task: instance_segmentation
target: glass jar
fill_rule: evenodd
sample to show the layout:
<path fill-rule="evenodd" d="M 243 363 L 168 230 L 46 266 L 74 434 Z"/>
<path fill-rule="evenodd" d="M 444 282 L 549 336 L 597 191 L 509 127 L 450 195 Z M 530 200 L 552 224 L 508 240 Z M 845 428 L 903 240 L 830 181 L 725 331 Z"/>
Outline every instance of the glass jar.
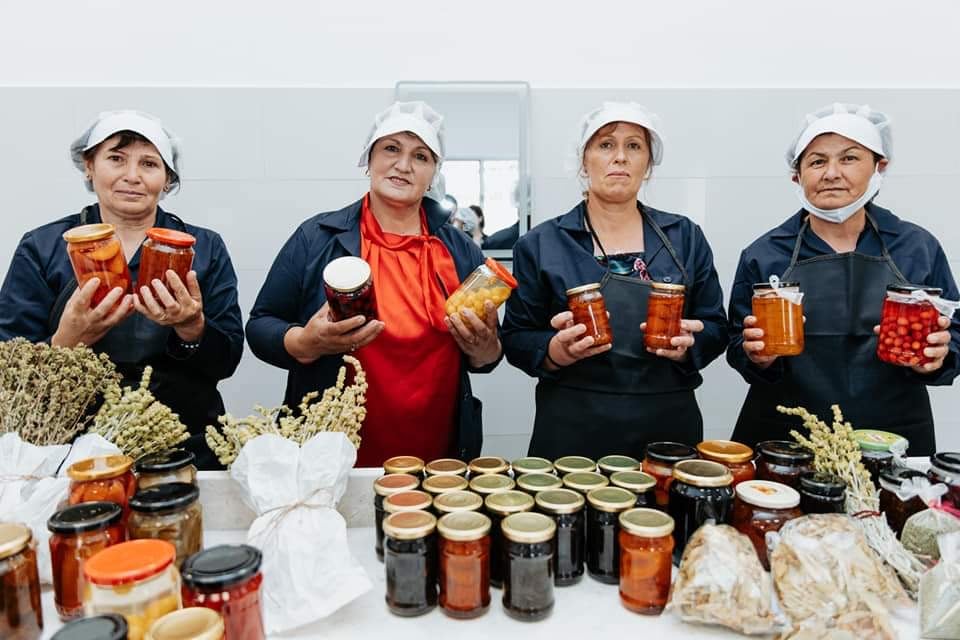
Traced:
<path fill-rule="evenodd" d="M 202 550 L 203 538 L 202 509 L 199 499 L 199 490 L 196 485 L 185 483 L 169 483 L 152 487 L 138 492 L 129 502 L 131 511 L 128 523 L 128 536 L 131 540 L 144 539 L 155 539 L 166 540 L 176 547 L 176 566 L 180 565 L 185 558 Z"/>
<path fill-rule="evenodd" d="M 51 636 L 51 640 L 128 640 L 128 630 L 125 617 L 115 614 L 106 614 L 98 616 L 77 619 L 67 623 Z"/>
<path fill-rule="evenodd" d="M 732 518 L 733 526 L 750 539 L 765 570 L 770 570 L 766 537 L 766 532 L 777 532 L 787 522 L 803 515 L 799 507 L 800 495 L 795 489 L 779 483 L 760 480 L 751 480 L 737 485 Z"/>
<path fill-rule="evenodd" d="M 70 505 L 91 502 L 109 501 L 119 504 L 124 510 L 123 522 L 125 527 L 129 511 L 128 504 L 130 499 L 136 492 L 136 480 L 131 470 L 134 460 L 126 455 L 110 455 L 91 458 L 76 462 L 68 468 L 67 473 L 71 480 L 68 501 Z"/>
<path fill-rule="evenodd" d="M 146 640 L 221 640 L 225 638 L 224 621 L 216 612 L 204 607 L 191 607 L 168 613 L 153 623 L 147 633 Z"/>
<path fill-rule="evenodd" d="M 940 314 L 931 302 L 914 297 L 915 292 L 923 291 L 930 296 L 939 297 L 942 293 L 942 289 L 895 284 L 887 286 L 881 314 L 880 327 L 877 343 L 877 356 L 881 361 L 897 365 L 912 366 L 927 364 L 932 361 L 923 351 L 928 345 L 927 338 L 931 333 L 939 331 L 938 321 Z"/>
<path fill-rule="evenodd" d="M 40 638 L 43 626 L 43 617 L 41 607 L 41 594 L 35 546 L 33 542 L 31 529 L 23 525 L 14 523 L 0 523 L 0 638 L 7 640 L 36 640 Z"/>
<path fill-rule="evenodd" d="M 591 490 L 606 487 L 609 483 L 609 479 L 605 476 L 596 472 L 574 472 L 562 476 L 563 487 L 575 490 L 586 496 Z"/>
<path fill-rule="evenodd" d="M 555 460 L 553 464 L 556 473 L 561 476 L 567 474 L 577 472 L 594 472 L 597 468 L 596 464 L 592 459 L 581 456 L 565 456 Z"/>
<path fill-rule="evenodd" d="M 483 506 L 483 498 L 474 492 L 464 490 L 446 493 L 436 497 L 433 502 L 433 511 L 441 517 L 449 513 L 472 512 L 479 512 Z"/>
<path fill-rule="evenodd" d="M 341 321 L 356 316 L 363 316 L 366 321 L 377 319 L 376 302 L 370 265 L 361 258 L 353 256 L 343 256 L 328 263 L 323 270 L 324 289 L 329 309 L 329 316 L 332 321 Z"/>
<path fill-rule="evenodd" d="M 899 539 L 908 518 L 918 512 L 927 509 L 928 505 L 916 494 L 905 496 L 905 500 L 897 494 L 902 491 L 904 483 L 912 478 L 919 478 L 929 487 L 929 480 L 924 472 L 904 467 L 894 467 L 882 472 L 880 479 L 879 507 L 881 512 L 885 514 L 886 519 L 890 527 Z"/>
<path fill-rule="evenodd" d="M 635 507 L 647 507 L 654 508 L 657 506 L 655 493 L 656 481 L 653 477 L 648 474 L 638 471 L 622 471 L 611 474 L 610 481 L 613 486 L 623 488 L 629 490 L 636 496 Z"/>
<path fill-rule="evenodd" d="M 778 290 L 786 293 L 799 294 L 799 282 L 780 282 L 778 287 L 774 288 L 769 282 L 753 284 L 752 313 L 757 319 L 755 327 L 763 330 L 763 339 L 764 347 L 756 354 L 764 356 L 793 356 L 801 354 L 804 348 L 804 336 L 803 307 L 801 302 L 794 302 L 778 294 Z"/>
<path fill-rule="evenodd" d="M 634 507 L 636 496 L 628 490 L 616 487 L 607 487 L 593 490 L 587 494 L 586 525 L 586 559 L 587 569 L 592 578 L 604 583 L 615 584 L 619 582 L 620 551 L 619 546 L 619 514 Z"/>
<path fill-rule="evenodd" d="M 681 321 L 683 316 L 685 296 L 685 286 L 681 285 L 653 282 L 649 296 L 644 343 L 647 348 L 673 350 L 677 348 L 672 344 L 671 338 L 681 336 Z"/>
<path fill-rule="evenodd" d="M 262 556 L 259 550 L 250 545 L 220 545 L 207 549 L 189 557 L 182 566 L 182 598 L 184 607 L 204 607 L 220 614 L 224 622 L 226 640 L 263 640 L 265 636 L 261 598 L 262 576 L 260 571 Z"/>
<path fill-rule="evenodd" d="M 591 283 L 566 290 L 568 308 L 573 315 L 573 325 L 583 324 L 587 329 L 579 338 L 591 337 L 594 339 L 593 348 L 613 343 L 613 334 L 610 325 L 600 283 Z"/>
<path fill-rule="evenodd" d="M 509 516 L 503 520 L 504 556 L 503 607 L 509 616 L 522 621 L 535 621 L 545 619 L 551 612 L 554 605 L 553 582 L 553 570 L 554 542 L 556 526 L 552 519 L 540 513 L 517 513 Z"/>
<path fill-rule="evenodd" d="M 799 489 L 799 478 L 801 474 L 813 470 L 813 453 L 795 442 L 773 440 L 757 443 L 756 448 L 759 455 L 757 462 L 757 479 L 772 481 L 787 485 L 795 489 Z"/>
<path fill-rule="evenodd" d="M 490 599 L 489 569 L 490 565 L 490 519 L 481 513 L 471 512 L 462 512 L 445 515 L 438 521 L 439 541 L 439 603 L 442 610 L 451 617 L 462 619 L 478 617 L 488 610 Z"/>
<path fill-rule="evenodd" d="M 511 466 L 503 458 L 495 456 L 484 456 L 475 458 L 468 464 L 468 474 L 472 477 L 485 474 L 494 474 L 507 475 Z"/>
<path fill-rule="evenodd" d="M 141 246 L 137 290 L 144 286 L 149 287 L 156 297 L 156 292 L 153 288 L 153 280 L 158 279 L 173 293 L 166 277 L 167 270 L 173 270 L 186 287 L 187 273 L 191 270 L 194 258 L 194 246 L 196 242 L 195 236 L 175 230 L 155 227 L 146 230 L 146 238 Z"/>
<path fill-rule="evenodd" d="M 603 457 L 598 460 L 598 468 L 600 472 L 609 477 L 614 473 L 621 471 L 634 471 L 640 469 L 641 465 L 640 461 L 630 456 L 620 455 L 609 455 Z"/>
<path fill-rule="evenodd" d="M 174 565 L 176 550 L 172 544 L 164 540 L 145 539 L 125 542 L 107 548 L 94 555 L 83 564 L 84 577 L 87 583 L 83 597 L 86 616 L 108 613 L 122 614 L 126 619 L 129 640 L 143 640 L 151 624 L 165 614 L 180 608 L 181 604 L 179 573 Z"/>
<path fill-rule="evenodd" d="M 177 482 L 197 484 L 196 476 L 195 453 L 182 449 L 176 449 L 163 452 L 148 454 L 137 459 L 132 468 L 137 478 L 137 484 L 139 491 L 156 485 Z"/>
<path fill-rule="evenodd" d="M 374 482 L 375 547 L 375 551 L 378 559 L 383 561 L 383 538 L 382 523 L 385 516 L 384 503 L 385 498 L 396 493 L 413 490 L 419 486 L 419 481 L 415 476 L 405 473 L 389 473 L 377 478 Z"/>
<path fill-rule="evenodd" d="M 833 513 L 840 514 L 845 513 L 846 486 L 843 480 L 831 473 L 812 471 L 803 473 L 799 479 L 800 507 L 803 514 L 822 514 Z"/>
<path fill-rule="evenodd" d="M 901 451 L 904 455 L 909 445 L 906 439 L 896 434 L 883 431 L 867 429 L 856 429 L 850 434 L 860 447 L 862 462 L 868 471 L 875 486 L 879 487 L 881 473 L 894 466 L 894 451 Z"/>
<path fill-rule="evenodd" d="M 555 586 L 567 586 L 575 584 L 580 581 L 584 573 L 586 524 L 585 511 L 585 498 L 578 492 L 567 489 L 552 489 L 539 492 L 535 497 L 536 507 L 540 512 L 552 518 L 556 527 L 553 569 Z"/>
<path fill-rule="evenodd" d="M 414 456 L 396 456 L 390 458 L 383 463 L 383 467 L 386 474 L 407 474 L 419 477 L 423 474 L 425 465 L 423 460 Z"/>
<path fill-rule="evenodd" d="M 506 475 L 492 474 L 487 474 L 474 477 L 470 482 L 469 489 L 484 498 L 489 495 L 514 489 L 515 485 L 515 481 Z"/>
<path fill-rule="evenodd" d="M 942 501 L 960 510 L 960 452 L 939 452 L 930 457 L 931 466 L 928 471 L 928 475 L 932 483 L 943 482 L 948 488 L 948 493 L 942 497 Z"/>
<path fill-rule="evenodd" d="M 386 573 L 386 604 L 392 613 L 402 616 L 418 616 L 427 613 L 437 605 L 437 562 L 436 519 L 432 514 L 420 511 L 390 514 L 383 522 L 385 537 L 384 548 L 385 554 L 384 561 Z"/>
<path fill-rule="evenodd" d="M 633 508 L 619 514 L 620 575 L 619 586 L 621 603 L 628 609 L 637 613 L 652 615 L 660 614 L 667 602 L 671 584 L 674 522 L 670 516 L 658 510 L 645 508 Z"/>
<path fill-rule="evenodd" d="M 424 471 L 426 476 L 449 475 L 454 475 L 465 476 L 467 471 L 467 464 L 459 460 L 450 458 L 442 458 L 430 462 L 425 466 Z"/>
<path fill-rule="evenodd" d="M 720 463 L 702 460 L 684 460 L 673 466 L 674 481 L 670 486 L 670 494 L 668 512 L 674 520 L 674 562 L 679 565 L 685 545 L 694 532 L 705 523 L 730 524 L 734 493 L 732 486 L 733 478 L 729 470 Z"/>
<path fill-rule="evenodd" d="M 122 246 L 117 236 L 113 225 L 100 223 L 80 226 L 70 229 L 61 236 L 67 243 L 67 253 L 80 289 L 93 277 L 99 278 L 99 285 L 92 298 L 91 308 L 96 307 L 109 293 L 114 288 L 120 287 L 124 293 L 130 293 L 132 280 Z"/>
<path fill-rule="evenodd" d="M 383 501 L 383 506 L 386 517 L 394 513 L 417 511 L 425 511 L 431 508 L 433 499 L 430 494 L 419 490 L 405 490 L 385 497 Z"/>
<path fill-rule="evenodd" d="M 534 499 L 528 494 L 514 490 L 503 491 L 486 496 L 484 510 L 492 522 L 490 534 L 491 540 L 491 554 L 490 581 L 492 586 L 499 588 L 503 587 L 504 565 L 504 543 L 501 530 L 501 523 L 507 517 L 513 514 L 531 511 L 534 506 Z"/>
<path fill-rule="evenodd" d="M 658 507 L 665 508 L 669 500 L 669 491 L 670 485 L 673 481 L 673 468 L 676 463 L 683 460 L 696 459 L 698 454 L 693 447 L 678 442 L 654 442 L 647 445 L 642 466 L 642 471 L 655 478 L 656 482 L 655 494 Z"/>
<path fill-rule="evenodd" d="M 756 479 L 756 469 L 753 461 L 754 451 L 748 446 L 741 443 L 725 440 L 707 440 L 698 444 L 696 448 L 701 458 L 723 464 L 731 471 L 734 479 L 733 483 L 734 487 L 741 482 Z"/>
<path fill-rule="evenodd" d="M 546 473 L 550 474 L 554 473 L 554 467 L 552 462 L 544 458 L 536 457 L 525 457 L 512 461 L 511 466 L 514 475 L 518 477 L 522 475 L 534 473 Z"/>
<path fill-rule="evenodd" d="M 446 301 L 444 309 L 447 316 L 451 316 L 466 309 L 470 309 L 481 319 L 485 317 L 485 302 L 490 301 L 496 309 L 504 303 L 518 284 L 513 275 L 494 259 L 488 257 L 483 264 L 479 265 L 461 284 Z"/>
<path fill-rule="evenodd" d="M 469 484 L 465 478 L 461 476 L 451 475 L 438 475 L 436 476 L 429 476 L 422 481 L 421 485 L 421 489 L 429 494 L 434 498 L 445 493 L 456 491 L 462 491 L 467 489 Z"/>
<path fill-rule="evenodd" d="M 82 592 L 84 584 L 81 569 L 82 563 L 101 550 L 124 541 L 127 534 L 121 522 L 123 513 L 120 505 L 110 502 L 94 502 L 75 505 L 56 512 L 47 520 L 47 528 L 52 534 L 49 540 L 55 606 L 61 621 L 83 616 Z"/>
<path fill-rule="evenodd" d="M 533 496 L 542 491 L 557 489 L 563 486 L 562 480 L 558 476 L 548 473 L 528 473 L 518 477 L 516 481 L 517 488 Z"/>

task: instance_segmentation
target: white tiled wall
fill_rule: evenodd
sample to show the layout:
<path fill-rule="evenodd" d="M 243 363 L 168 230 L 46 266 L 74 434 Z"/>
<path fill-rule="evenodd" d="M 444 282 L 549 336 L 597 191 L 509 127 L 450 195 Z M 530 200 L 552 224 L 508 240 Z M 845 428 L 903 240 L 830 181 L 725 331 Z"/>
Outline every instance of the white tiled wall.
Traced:
<path fill-rule="evenodd" d="M 223 235 L 239 274 L 241 304 L 245 317 L 279 247 L 302 220 L 318 211 L 339 208 L 365 192 L 365 180 L 355 164 L 374 113 L 391 101 L 392 89 L 194 88 L 1 88 L 0 115 L 4 153 L 0 153 L 0 200 L 5 232 L 0 235 L 0 278 L 22 233 L 91 202 L 68 158 L 67 145 L 99 110 L 135 106 L 157 114 L 184 142 L 183 189 L 162 204 L 192 223 L 213 228 Z M 712 246 L 724 291 L 728 291 L 741 247 L 794 212 L 796 201 L 782 155 L 804 112 L 835 100 L 866 102 L 894 116 L 895 159 L 878 202 L 931 230 L 942 242 L 956 274 L 960 274 L 960 228 L 956 221 L 955 186 L 960 178 L 960 90 L 913 90 L 533 89 L 531 107 L 531 156 L 534 224 L 567 211 L 577 201 L 579 188 L 568 166 L 579 116 L 607 99 L 635 100 L 660 113 L 665 125 L 665 158 L 642 197 L 653 206 L 687 214 L 702 226 Z M 525 451 L 533 419 L 533 381 L 504 362 L 492 375 L 474 376 L 475 389 L 484 402 L 485 450 L 512 457 Z M 721 357 L 704 372 L 705 383 L 698 392 L 708 436 L 728 436 L 747 388 Z M 254 403 L 279 403 L 284 385 L 284 372 L 257 361 L 248 350 L 236 375 L 221 385 L 230 412 L 246 414 Z M 960 391 L 952 387 L 932 390 L 941 448 L 960 449 Z"/>

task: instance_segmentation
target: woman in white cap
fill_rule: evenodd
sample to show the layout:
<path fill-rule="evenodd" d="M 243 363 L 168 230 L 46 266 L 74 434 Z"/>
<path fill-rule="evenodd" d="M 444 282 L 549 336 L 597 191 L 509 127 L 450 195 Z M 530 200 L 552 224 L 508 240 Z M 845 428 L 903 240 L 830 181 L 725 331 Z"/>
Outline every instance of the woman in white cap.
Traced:
<path fill-rule="evenodd" d="M 243 352 L 243 334 L 235 272 L 223 241 L 215 232 L 188 224 L 159 206 L 159 200 L 180 183 L 178 143 L 155 117 L 141 112 L 128 110 L 103 113 L 70 147 L 74 165 L 83 173 L 85 187 L 96 194 L 97 201 L 78 212 L 28 232 L 17 247 L 0 294 L 0 340 L 21 336 L 33 341 L 47 341 L 56 346 L 73 346 L 82 343 L 109 355 L 123 376 L 125 385 L 138 386 L 144 367 L 152 365 L 151 391 L 176 412 L 192 434 L 185 446 L 196 454 L 201 469 L 219 466 L 203 439 L 204 425 L 213 424 L 225 410 L 216 384 L 234 373 Z M 92 304 L 100 280 L 94 277 L 78 289 L 62 235 L 70 229 L 98 222 L 113 225 L 122 247 L 132 278 L 136 280 L 140 262 L 140 248 L 151 226 L 188 233 L 196 239 L 194 264 L 184 283 L 173 271 L 167 273 L 166 283 L 156 280 L 152 283 L 156 296 L 146 285 L 136 293 L 116 287 L 98 304 Z"/>
<path fill-rule="evenodd" d="M 577 153 L 581 181 L 586 185 L 585 198 L 567 213 L 541 224 L 520 239 L 514 249 L 514 272 L 520 286 L 508 300 L 503 330 L 504 350 L 508 361 L 539 380 L 536 391 L 536 417 L 529 453 L 549 458 L 572 454 L 596 457 L 611 453 L 643 457 L 646 444 L 652 441 L 679 441 L 693 446 L 702 439 L 703 422 L 693 390 L 703 382 L 699 371 L 722 353 L 728 342 L 722 295 L 709 246 L 700 228 L 686 217 L 657 210 L 638 201 L 639 189 L 662 158 L 663 143 L 657 118 L 635 103 L 607 103 L 583 117 Z M 654 282 L 685 286 L 686 294 L 682 336 L 672 337 L 672 349 L 645 349 L 643 327 Z M 613 345 L 595 347 L 583 324 L 574 324 L 567 306 L 566 290 L 600 282 L 613 334 Z"/>
<path fill-rule="evenodd" d="M 479 402 L 473 398 L 467 373 L 491 371 L 501 357 L 496 309 L 489 302 L 483 319 L 466 310 L 464 317 L 444 315 L 444 300 L 484 258 L 477 245 L 448 222 L 450 215 L 435 199 L 423 197 L 439 179 L 439 168 L 444 154 L 442 117 L 423 102 L 397 102 L 377 116 L 358 163 L 370 176 L 369 193 L 341 210 L 318 214 L 300 225 L 277 256 L 252 310 L 247 327 L 248 342 L 258 358 L 289 371 L 285 403 L 295 408 L 306 393 L 334 385 L 344 353 L 354 352 L 364 367 L 369 385 L 358 466 L 379 466 L 389 457 L 406 453 L 430 460 L 451 455 L 467 459 L 479 455 L 482 437 Z M 339 321 L 330 319 L 323 278 L 324 268 L 334 259 L 355 255 L 369 263 L 376 301 L 376 320 L 359 315 Z"/>
<path fill-rule="evenodd" d="M 876 332 L 887 285 L 912 285 L 942 289 L 943 298 L 957 299 L 957 287 L 940 244 L 929 232 L 872 203 L 891 158 L 891 132 L 888 117 L 865 106 L 835 103 L 811 114 L 785 154 L 802 208 L 777 227 L 760 237 L 742 252 L 731 295 L 730 308 L 731 345 L 726 359 L 751 384 L 732 438 L 746 443 L 789 438 L 790 422 L 776 411 L 777 405 L 802 406 L 826 419 L 831 415 L 829 406 L 837 403 L 853 426 L 891 431 L 909 439 L 911 455 L 930 454 L 935 451 L 935 432 L 926 385 L 949 385 L 960 372 L 960 323 L 951 308 L 939 321 L 940 331 L 932 333 L 923 348 L 931 363 L 899 367 L 878 360 Z M 771 276 L 798 282 L 804 294 L 805 340 L 803 354 L 787 358 L 761 355 L 764 335 L 751 314 L 752 285 L 769 281 Z"/>

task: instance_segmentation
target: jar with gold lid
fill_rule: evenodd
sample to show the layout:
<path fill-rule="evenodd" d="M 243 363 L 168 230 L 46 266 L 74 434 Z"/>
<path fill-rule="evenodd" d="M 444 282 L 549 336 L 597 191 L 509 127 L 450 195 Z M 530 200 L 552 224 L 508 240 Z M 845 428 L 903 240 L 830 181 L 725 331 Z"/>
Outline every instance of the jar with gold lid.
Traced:
<path fill-rule="evenodd" d="M 530 511 L 534 508 L 534 498 L 527 494 L 516 490 L 508 490 L 487 495 L 484 501 L 484 512 L 491 520 L 491 557 L 490 580 L 492 586 L 499 588 L 503 585 L 503 539 L 501 533 L 501 523 L 508 515 Z"/>
<path fill-rule="evenodd" d="M 554 473 L 554 467 L 552 462 L 544 458 L 531 456 L 525 457 L 515 460 L 511 463 L 511 467 L 514 474 L 517 478 L 521 475 L 532 473 Z"/>
<path fill-rule="evenodd" d="M 441 475 L 454 475 L 465 476 L 468 468 L 467 464 L 462 461 L 451 458 L 442 458 L 431 461 L 425 465 L 424 471 L 427 477 Z"/>
<path fill-rule="evenodd" d="M 457 475 L 438 475 L 426 477 L 421 483 L 421 489 L 429 494 L 434 498 L 445 493 L 456 491 L 462 491 L 468 489 L 468 482 L 464 477 Z"/>
<path fill-rule="evenodd" d="M 672 338 L 681 336 L 681 322 L 683 315 L 686 289 L 684 285 L 653 282 L 648 300 L 646 327 L 644 333 L 644 344 L 647 348 L 673 350 L 677 348 L 672 343 Z"/>
<path fill-rule="evenodd" d="M 469 483 L 469 489 L 483 497 L 493 494 L 514 489 L 515 485 L 515 481 L 507 476 L 499 474 L 484 474 L 472 478 Z"/>
<path fill-rule="evenodd" d="M 599 488 L 606 487 L 609 483 L 609 479 L 605 476 L 597 472 L 575 472 L 564 475 L 562 479 L 564 488 L 576 490 L 586 496 L 591 490 Z"/>
<path fill-rule="evenodd" d="M 404 490 L 385 497 L 383 503 L 384 509 L 386 516 L 395 513 L 413 511 L 425 511 L 431 508 L 433 499 L 431 495 L 421 490 Z"/>
<path fill-rule="evenodd" d="M 756 550 L 759 560 L 766 570 L 770 569 L 768 548 L 766 542 L 766 532 L 778 532 L 784 524 L 803 515 L 799 507 L 800 495 L 796 490 L 780 483 L 760 480 L 751 480 L 737 485 L 732 517 L 733 526 L 750 539 Z"/>
<path fill-rule="evenodd" d="M 463 490 L 440 494 L 433 501 L 433 511 L 441 517 L 449 513 L 472 512 L 480 512 L 483 506 L 483 498 L 479 495 L 471 491 Z"/>
<path fill-rule="evenodd" d="M 619 513 L 620 576 L 619 585 L 621 603 L 628 609 L 637 613 L 657 615 L 663 610 L 668 600 L 671 583 L 674 521 L 670 516 L 656 509 L 634 508 Z"/>
<path fill-rule="evenodd" d="M 471 477 L 486 474 L 496 474 L 507 475 L 510 469 L 510 465 L 505 459 L 495 456 L 483 456 L 472 459 L 468 466 L 468 472 Z"/>
<path fill-rule="evenodd" d="M 146 640 L 221 640 L 225 638 L 225 628 L 223 619 L 213 610 L 202 607 L 191 607 L 178 610 L 167 614 L 155 621 L 148 630 Z"/>
<path fill-rule="evenodd" d="M 128 502 L 136 492 L 137 482 L 131 470 L 134 460 L 126 455 L 107 455 L 81 460 L 72 464 L 66 472 L 71 479 L 68 502 L 72 505 L 87 502 L 109 501 L 118 504 L 124 509 L 124 526 L 129 513 Z"/>
<path fill-rule="evenodd" d="M 382 523 L 385 516 L 384 502 L 385 498 L 393 494 L 416 489 L 419 485 L 419 479 L 413 475 L 405 473 L 389 473 L 377 478 L 374 482 L 375 541 L 375 551 L 379 560 L 383 561 L 383 538 Z"/>
<path fill-rule="evenodd" d="M 7 640 L 36 640 L 40 638 L 43 627 L 43 616 L 41 606 L 41 594 L 36 556 L 36 549 L 31 530 L 26 526 L 16 523 L 0 523 L 0 638 Z"/>
<path fill-rule="evenodd" d="M 390 514 L 383 523 L 385 537 L 384 548 L 384 562 L 386 574 L 386 604 L 392 613 L 402 616 L 418 616 L 427 613 L 437 605 L 437 562 L 436 519 L 432 514 L 422 511 L 412 511 Z"/>
<path fill-rule="evenodd" d="M 648 474 L 640 471 L 620 471 L 613 473 L 610 477 L 610 484 L 614 486 L 626 489 L 635 494 L 636 498 L 635 507 L 644 507 L 657 508 L 655 492 L 656 484 L 656 479 Z"/>
<path fill-rule="evenodd" d="M 641 465 L 640 461 L 630 456 L 620 455 L 608 455 L 599 459 L 597 463 L 599 471 L 603 474 L 609 477 L 614 473 L 621 471 L 634 471 L 640 469 Z"/>
<path fill-rule="evenodd" d="M 79 288 L 81 288 L 91 279 L 98 278 L 99 284 L 92 298 L 91 307 L 95 307 L 115 288 L 120 288 L 125 294 L 131 292 L 132 280 L 126 259 L 119 239 L 112 224 L 98 223 L 79 226 L 68 230 L 62 236 L 67 244 L 67 251 Z"/>
<path fill-rule="evenodd" d="M 556 525 L 552 519 L 540 513 L 516 513 L 505 518 L 502 525 L 505 546 L 504 551 L 503 606 L 509 616 L 522 621 L 534 621 L 543 619 L 550 615 L 554 605 L 553 580 L 553 566 L 554 544 Z"/>
<path fill-rule="evenodd" d="M 636 496 L 628 490 L 617 487 L 605 487 L 590 491 L 587 495 L 586 544 L 586 563 L 589 574 L 598 581 L 610 584 L 619 583 L 619 514 L 634 507 Z"/>
<path fill-rule="evenodd" d="M 733 487 L 741 482 L 756 479 L 756 469 L 753 462 L 754 450 L 748 446 L 737 442 L 725 440 L 707 440 L 698 444 L 696 448 L 701 458 L 707 460 L 720 463 L 727 467 L 733 476 Z"/>
<path fill-rule="evenodd" d="M 555 470 L 558 475 L 563 475 L 576 472 L 593 472 L 597 470 L 596 462 L 589 458 L 582 456 L 565 456 L 555 460 L 553 464 Z"/>
<path fill-rule="evenodd" d="M 490 556 L 490 533 L 491 521 L 487 516 L 476 512 L 461 512 L 444 515 L 438 522 L 439 542 L 439 603 L 444 613 L 454 618 L 475 618 L 487 612 L 490 601 L 490 582 L 489 578 Z"/>
<path fill-rule="evenodd" d="M 516 481 L 517 488 L 531 495 L 535 496 L 537 492 L 560 488 L 564 485 L 560 477 L 550 473 L 528 473 L 518 477 Z"/>
<path fill-rule="evenodd" d="M 175 449 L 162 452 L 147 454 L 137 459 L 133 466 L 133 470 L 137 480 L 138 489 L 142 490 L 156 485 L 177 482 L 196 484 L 196 478 L 195 453 L 182 449 Z"/>
<path fill-rule="evenodd" d="M 566 586 L 578 583 L 583 576 L 585 563 L 585 537 L 586 533 L 585 500 L 584 495 L 569 489 L 551 489 L 537 493 L 535 499 L 536 509 L 554 520 L 556 527 L 554 558 L 554 586 Z"/>
<path fill-rule="evenodd" d="M 592 337 L 594 341 L 592 346 L 597 347 L 613 343 L 613 336 L 600 283 L 590 283 L 566 290 L 568 308 L 573 315 L 573 325 L 583 324 L 587 329 L 580 337 Z"/>
<path fill-rule="evenodd" d="M 669 500 L 669 488 L 673 480 L 673 468 L 676 463 L 685 460 L 695 459 L 699 456 L 694 448 L 685 444 L 674 442 L 652 442 L 647 445 L 642 466 L 642 470 L 656 479 L 655 495 L 658 507 L 665 508 Z"/>
<path fill-rule="evenodd" d="M 675 464 L 673 469 L 674 481 L 670 487 L 669 505 L 667 511 L 674 521 L 674 561 L 679 564 L 685 545 L 694 532 L 704 523 L 723 524 L 730 524 L 734 496 L 733 477 L 730 471 L 722 464 L 704 460 L 685 460 Z"/>
<path fill-rule="evenodd" d="M 383 463 L 384 470 L 386 474 L 406 473 L 411 475 L 418 476 L 423 473 L 425 465 L 423 460 L 417 457 L 404 455 L 390 458 Z"/>

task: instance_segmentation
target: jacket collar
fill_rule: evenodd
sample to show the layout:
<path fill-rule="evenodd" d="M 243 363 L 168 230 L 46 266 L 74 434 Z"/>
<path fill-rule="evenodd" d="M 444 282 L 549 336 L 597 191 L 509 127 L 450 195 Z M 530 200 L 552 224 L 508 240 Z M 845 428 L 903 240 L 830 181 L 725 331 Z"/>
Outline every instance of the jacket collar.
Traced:
<path fill-rule="evenodd" d="M 879 231 L 884 234 L 893 235 L 899 235 L 901 228 L 901 220 L 890 211 L 869 202 L 865 207 L 867 211 L 876 223 Z M 800 230 L 807 214 L 806 210 L 801 209 L 770 233 L 771 237 L 796 237 Z"/>
<path fill-rule="evenodd" d="M 319 226 L 327 229 L 334 234 L 347 252 L 352 255 L 359 256 L 361 252 L 360 221 L 363 200 L 367 197 L 365 193 L 363 197 L 341 209 L 321 217 L 318 221 Z M 448 221 L 449 215 L 435 200 L 424 197 L 421 204 L 424 210 L 429 234 L 436 235 L 438 230 Z"/>
<path fill-rule="evenodd" d="M 586 201 L 582 200 L 575 207 L 565 214 L 561 216 L 558 223 L 560 228 L 573 232 L 578 232 L 589 235 L 584 223 L 586 212 Z M 668 227 L 681 221 L 684 217 L 677 215 L 661 211 L 645 205 L 638 201 L 637 203 L 638 209 L 642 211 L 643 215 L 653 221 L 662 229 Z"/>

